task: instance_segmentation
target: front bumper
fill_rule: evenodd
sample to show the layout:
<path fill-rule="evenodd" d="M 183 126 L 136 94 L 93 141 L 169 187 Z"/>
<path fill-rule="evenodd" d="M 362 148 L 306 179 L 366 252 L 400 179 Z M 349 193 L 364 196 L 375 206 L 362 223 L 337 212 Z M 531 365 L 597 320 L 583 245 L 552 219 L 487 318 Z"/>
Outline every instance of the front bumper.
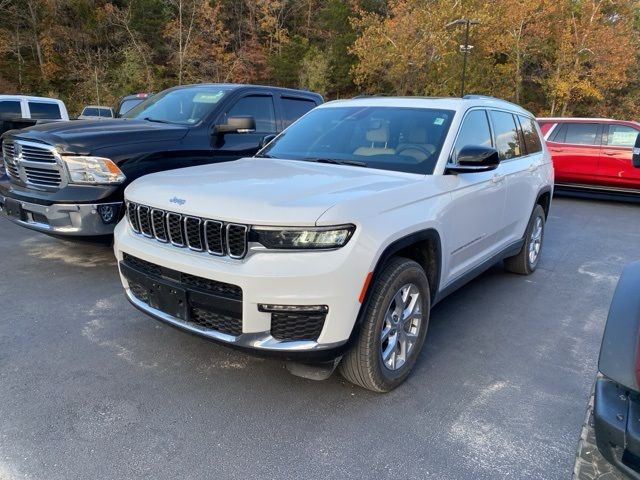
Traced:
<path fill-rule="evenodd" d="M 121 214 L 123 203 L 119 202 L 90 204 L 59 204 L 45 205 L 18 200 L 0 194 L 0 213 L 16 224 L 38 231 L 51 234 L 67 236 L 98 236 L 111 235 Z"/>
<path fill-rule="evenodd" d="M 605 377 L 600 377 L 596 382 L 594 404 L 594 426 L 597 445 L 599 450 L 607 460 L 630 478 L 640 480 L 640 398 L 636 392 L 632 392 Z"/>
<path fill-rule="evenodd" d="M 214 256 L 162 243 L 133 233 L 124 219 L 116 228 L 114 236 L 114 249 L 120 268 L 121 279 L 129 301 L 139 309 L 157 319 L 186 331 L 235 347 L 268 353 L 280 353 L 293 359 L 329 359 L 340 355 L 346 348 L 361 306 L 358 297 L 371 262 L 364 249 L 355 248 L 355 238 L 346 246 L 337 250 L 321 252 L 259 252 L 240 260 Z M 189 320 L 189 314 L 177 307 L 167 308 L 167 288 L 175 288 L 191 309 L 191 296 L 200 294 L 191 292 L 189 286 L 173 282 L 182 275 L 189 275 L 238 287 L 243 292 L 238 307 L 241 324 L 240 331 L 234 335 L 195 325 Z M 324 305 L 328 307 L 319 335 L 309 339 L 284 340 L 274 333 L 274 316 L 272 312 L 261 311 L 259 304 L 304 306 Z M 130 256 L 160 267 L 166 273 L 141 278 L 129 269 L 124 259 Z M 135 291 L 140 283 L 146 283 L 149 289 L 166 289 L 153 301 L 142 301 Z"/>

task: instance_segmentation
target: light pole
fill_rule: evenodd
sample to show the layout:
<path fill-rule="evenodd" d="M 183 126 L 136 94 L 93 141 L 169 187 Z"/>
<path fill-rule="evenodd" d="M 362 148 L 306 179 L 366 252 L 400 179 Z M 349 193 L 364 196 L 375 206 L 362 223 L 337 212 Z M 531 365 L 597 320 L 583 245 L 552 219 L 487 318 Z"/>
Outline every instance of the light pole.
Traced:
<path fill-rule="evenodd" d="M 460 50 L 463 55 L 463 63 L 461 75 L 461 91 L 460 96 L 463 97 L 465 89 L 465 81 L 467 60 L 467 56 L 469 52 L 473 49 L 473 45 L 469 45 L 469 35 L 470 25 L 475 25 L 480 23 L 480 20 L 462 18 L 451 22 L 446 25 L 445 24 L 445 28 L 450 28 L 455 27 L 461 25 L 465 25 L 464 44 L 460 46 Z"/>

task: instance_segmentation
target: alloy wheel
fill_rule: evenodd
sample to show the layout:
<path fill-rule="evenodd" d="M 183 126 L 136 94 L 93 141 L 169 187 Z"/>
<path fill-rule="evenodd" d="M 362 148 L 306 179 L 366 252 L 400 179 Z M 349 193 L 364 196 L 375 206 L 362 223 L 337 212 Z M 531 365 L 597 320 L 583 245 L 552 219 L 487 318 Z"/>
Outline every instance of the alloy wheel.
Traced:
<path fill-rule="evenodd" d="M 387 310 L 383 321 L 380 339 L 380 353 L 383 364 L 390 370 L 397 370 L 405 364 L 409 355 L 418 339 L 422 318 L 422 301 L 420 292 L 416 284 L 410 283 L 401 287 L 393 297 Z"/>

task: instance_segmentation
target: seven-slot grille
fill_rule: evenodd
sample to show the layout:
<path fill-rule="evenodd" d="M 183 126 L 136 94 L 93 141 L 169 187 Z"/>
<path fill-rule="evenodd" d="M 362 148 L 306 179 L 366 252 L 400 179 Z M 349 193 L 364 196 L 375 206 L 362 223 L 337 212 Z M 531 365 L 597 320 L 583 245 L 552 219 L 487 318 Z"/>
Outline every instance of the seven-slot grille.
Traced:
<path fill-rule="evenodd" d="M 127 216 L 133 232 L 179 247 L 185 247 L 198 252 L 207 252 L 213 255 L 222 256 L 226 255 L 237 260 L 243 258 L 247 252 L 247 240 L 249 229 L 247 225 L 229 223 L 171 212 L 153 208 L 143 205 L 127 202 Z"/>
<path fill-rule="evenodd" d="M 21 142 L 5 141 L 3 144 L 3 155 L 8 174 L 13 179 L 31 185 L 52 188 L 59 188 L 62 183 L 62 177 L 60 167 L 57 162 L 52 147 L 41 147 L 34 145 Z"/>

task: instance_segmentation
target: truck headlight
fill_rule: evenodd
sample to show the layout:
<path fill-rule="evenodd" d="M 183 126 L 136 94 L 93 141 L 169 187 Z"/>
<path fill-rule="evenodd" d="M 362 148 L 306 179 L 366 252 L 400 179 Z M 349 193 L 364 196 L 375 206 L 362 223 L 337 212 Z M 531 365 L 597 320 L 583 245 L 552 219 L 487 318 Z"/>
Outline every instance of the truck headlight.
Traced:
<path fill-rule="evenodd" d="M 107 158 L 87 156 L 62 156 L 62 160 L 65 162 L 69 175 L 70 182 L 81 184 L 121 184 L 126 178 L 122 172 L 113 161 Z"/>
<path fill-rule="evenodd" d="M 259 243 L 268 249 L 297 250 L 320 249 L 332 249 L 339 248 L 347 244 L 355 230 L 355 225 L 341 225 L 343 226 L 321 227 L 293 227 L 289 228 L 263 227 L 252 227 L 253 240 Z"/>

